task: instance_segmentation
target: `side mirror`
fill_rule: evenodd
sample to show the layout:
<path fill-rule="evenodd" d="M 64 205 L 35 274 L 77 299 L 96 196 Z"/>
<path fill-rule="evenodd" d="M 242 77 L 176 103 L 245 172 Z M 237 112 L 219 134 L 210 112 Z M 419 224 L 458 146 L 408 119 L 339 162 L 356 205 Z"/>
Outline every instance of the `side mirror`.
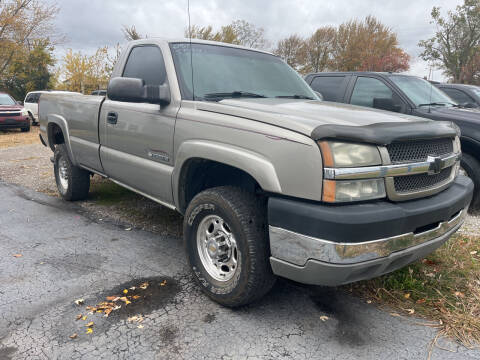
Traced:
<path fill-rule="evenodd" d="M 169 87 L 167 84 L 158 86 L 154 85 L 145 85 L 144 79 L 135 78 L 117 77 L 110 80 L 107 90 L 107 97 L 112 100 L 126 102 L 148 103 L 159 104 L 162 106 L 170 104 L 171 99 Z"/>
<path fill-rule="evenodd" d="M 23 101 L 16 101 L 18 105 L 22 105 L 23 106 L 24 105 Z"/>
<path fill-rule="evenodd" d="M 373 108 L 385 110 L 390 111 L 399 112 L 400 110 L 400 106 L 395 104 L 392 98 L 374 98 L 373 101 Z"/>
<path fill-rule="evenodd" d="M 314 91 L 314 92 L 320 99 L 321 100 L 323 101 L 324 99 L 323 95 L 319 92 L 318 91 Z"/>

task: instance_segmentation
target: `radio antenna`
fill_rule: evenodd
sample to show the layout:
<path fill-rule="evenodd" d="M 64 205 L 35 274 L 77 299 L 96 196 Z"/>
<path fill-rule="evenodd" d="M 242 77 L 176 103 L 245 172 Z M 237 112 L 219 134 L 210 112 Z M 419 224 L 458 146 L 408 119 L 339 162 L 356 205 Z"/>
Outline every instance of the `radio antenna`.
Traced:
<path fill-rule="evenodd" d="M 193 59 L 192 40 L 191 19 L 190 14 L 190 0 L 187 0 L 187 4 L 188 22 L 188 26 L 189 40 L 190 50 L 191 70 L 192 91 L 192 100 L 195 100 L 194 89 L 194 78 L 193 63 Z"/>

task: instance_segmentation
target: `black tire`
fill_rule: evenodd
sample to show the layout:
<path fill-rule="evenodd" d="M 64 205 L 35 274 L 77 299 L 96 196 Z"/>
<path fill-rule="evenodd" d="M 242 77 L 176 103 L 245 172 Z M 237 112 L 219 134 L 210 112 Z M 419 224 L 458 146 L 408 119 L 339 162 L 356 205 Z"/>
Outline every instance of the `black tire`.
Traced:
<path fill-rule="evenodd" d="M 202 290 L 213 300 L 225 306 L 236 307 L 250 303 L 264 296 L 271 288 L 275 281 L 269 261 L 270 252 L 267 233 L 266 214 L 266 202 L 254 195 L 238 188 L 225 186 L 205 190 L 194 197 L 187 209 L 184 220 L 184 243 L 188 261 L 194 276 Z M 201 261 L 197 245 L 197 231 L 202 220 L 211 215 L 220 216 L 228 225 L 236 241 L 239 255 L 236 269 L 231 279 L 224 281 L 219 281 L 210 275 Z"/>
<path fill-rule="evenodd" d="M 58 190 L 63 199 L 68 201 L 85 200 L 88 196 L 90 184 L 90 173 L 87 171 L 73 165 L 69 157 L 67 148 L 66 148 L 65 144 L 60 144 L 56 146 L 54 154 L 54 170 L 55 178 Z M 62 185 L 60 172 L 61 168 L 61 163 L 64 167 L 64 173 L 66 174 L 67 182 L 66 186 Z"/>
<path fill-rule="evenodd" d="M 470 207 L 471 210 L 475 211 L 480 210 L 480 162 L 475 158 L 471 155 L 467 153 L 463 153 L 461 163 L 462 168 L 464 169 L 468 176 L 474 183 L 474 193 L 472 201 Z"/>
<path fill-rule="evenodd" d="M 21 128 L 21 132 L 29 132 L 31 127 L 30 124 L 26 127 Z"/>

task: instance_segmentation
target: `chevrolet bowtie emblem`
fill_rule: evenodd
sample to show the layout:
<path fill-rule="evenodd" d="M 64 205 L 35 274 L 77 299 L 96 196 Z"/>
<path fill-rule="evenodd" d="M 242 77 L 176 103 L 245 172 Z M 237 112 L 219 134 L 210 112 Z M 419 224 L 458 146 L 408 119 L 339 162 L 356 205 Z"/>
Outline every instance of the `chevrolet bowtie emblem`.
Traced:
<path fill-rule="evenodd" d="M 443 169 L 445 166 L 445 160 L 439 157 L 428 156 L 427 159 L 428 164 L 429 162 L 429 167 L 428 174 L 431 175 L 439 174 Z"/>

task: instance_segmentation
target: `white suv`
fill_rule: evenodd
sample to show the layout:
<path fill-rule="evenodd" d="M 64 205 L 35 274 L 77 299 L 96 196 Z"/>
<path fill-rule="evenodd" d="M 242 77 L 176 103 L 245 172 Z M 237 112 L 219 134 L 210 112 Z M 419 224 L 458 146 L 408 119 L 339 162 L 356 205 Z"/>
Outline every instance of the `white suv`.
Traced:
<path fill-rule="evenodd" d="M 45 90 L 47 91 L 35 91 L 27 93 L 24 102 L 24 108 L 27 110 L 32 121 L 32 125 L 38 125 L 38 102 L 42 93 L 53 93 L 76 94 L 81 94 L 77 92 L 61 91 L 51 91 Z"/>

